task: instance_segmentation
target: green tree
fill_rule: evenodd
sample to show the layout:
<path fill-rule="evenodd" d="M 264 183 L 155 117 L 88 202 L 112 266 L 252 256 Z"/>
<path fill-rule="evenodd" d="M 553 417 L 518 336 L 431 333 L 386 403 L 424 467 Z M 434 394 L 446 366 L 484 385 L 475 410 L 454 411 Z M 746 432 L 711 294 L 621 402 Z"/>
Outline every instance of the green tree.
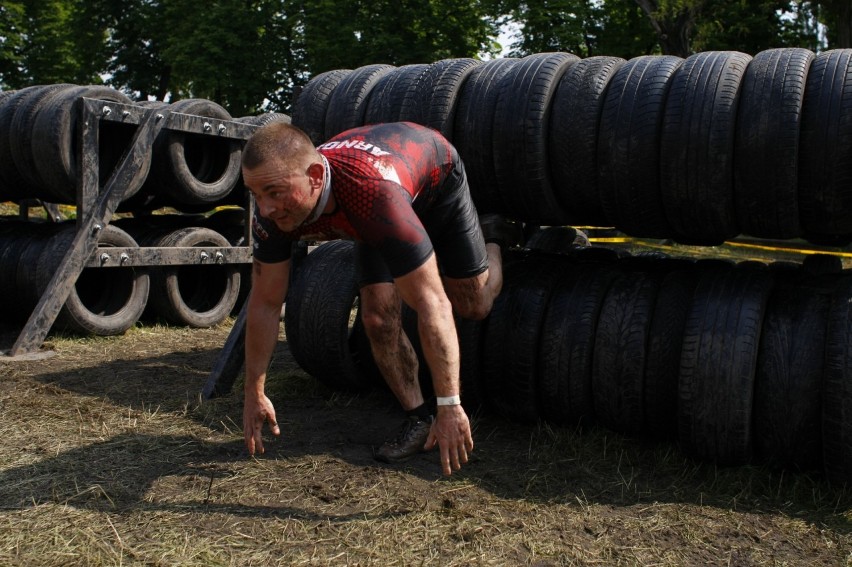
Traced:
<path fill-rule="evenodd" d="M 195 0 L 171 0 L 166 4 L 165 19 L 171 29 L 161 56 L 171 67 L 171 90 L 175 98 L 192 96 L 211 99 L 223 105 L 235 116 L 251 114 L 258 111 L 265 98 L 279 87 L 279 72 L 285 63 L 283 56 L 287 52 L 292 30 L 288 30 L 288 17 L 282 10 L 284 3 L 276 1 L 217 0 L 207 3 L 202 15 Z"/>
<path fill-rule="evenodd" d="M 627 58 L 652 53 L 656 48 L 656 38 L 645 16 L 633 0 L 606 0 L 601 3 L 584 0 L 547 0 L 543 2 L 520 2 L 510 8 L 512 20 L 520 25 L 520 41 L 514 44 L 511 54 L 517 56 L 540 52 L 556 51 L 569 52 L 584 57 L 599 55 L 609 55 Z"/>
<path fill-rule="evenodd" d="M 662 53 L 686 57 L 691 53 L 691 37 L 695 23 L 696 14 L 702 7 L 704 0 L 635 0 L 637 4 L 647 16 L 652 27 L 656 34 Z"/>
<path fill-rule="evenodd" d="M 815 49 L 819 46 L 812 12 L 807 2 L 784 0 L 635 0 L 647 16 L 658 36 L 661 52 L 685 57 L 697 51 L 716 50 L 736 50 L 753 54 L 762 50 L 776 47 L 799 46 Z"/>
<path fill-rule="evenodd" d="M 103 82 L 99 74 L 104 70 L 108 56 L 103 46 L 106 35 L 107 21 L 97 9 L 97 3 L 78 0 L 25 0 L 21 2 L 6 2 L 0 9 L 4 30 L 9 30 L 10 35 L 4 37 L 4 55 L 3 84 L 8 87 L 17 88 L 38 83 L 45 84 L 65 82 L 83 84 Z"/>
<path fill-rule="evenodd" d="M 659 53 L 660 49 L 654 29 L 650 26 L 646 15 L 634 0 L 606 0 L 604 5 L 605 9 L 602 20 L 602 31 L 597 39 L 598 54 L 617 56 L 627 59 L 637 56 Z"/>
<path fill-rule="evenodd" d="M 770 48 L 796 46 L 816 48 L 816 35 L 806 27 L 800 27 L 797 21 L 800 17 L 807 20 L 809 15 L 799 13 L 789 0 L 740 0 L 736 1 L 706 0 L 697 18 L 695 38 L 691 45 L 692 51 L 721 50 L 736 50 L 752 54 Z"/>
<path fill-rule="evenodd" d="M 828 48 L 852 48 L 852 2 L 849 0 L 814 0 L 811 4 L 814 4 L 819 21 L 825 25 L 827 29 Z"/>
<path fill-rule="evenodd" d="M 234 116 L 250 115 L 264 109 L 285 111 L 289 109 L 294 86 L 303 80 L 305 72 L 298 56 L 294 56 L 300 34 L 298 13 L 294 16 L 285 12 L 288 3 L 278 0 L 216 0 L 205 4 L 202 11 L 195 0 L 113 0 L 114 28 L 108 45 L 115 55 L 109 66 L 112 77 L 110 83 L 141 99 L 172 100 L 189 97 L 206 98 L 221 104 Z"/>
<path fill-rule="evenodd" d="M 512 19 L 520 25 L 520 41 L 513 45 L 510 55 L 517 57 L 534 53 L 551 52 L 569 52 L 584 58 L 597 53 L 597 40 L 601 33 L 601 24 L 604 8 L 586 0 L 544 0 L 533 2 L 521 2 L 512 8 Z"/>
<path fill-rule="evenodd" d="M 304 40 L 306 63 L 312 75 L 331 69 L 352 68 L 372 63 L 399 65 L 415 63 L 428 63 L 450 57 L 465 57 L 496 51 L 492 38 L 497 34 L 496 2 L 481 0 L 462 2 L 455 0 L 379 0 L 353 2 L 349 0 L 316 0 L 303 3 L 304 23 Z"/>
<path fill-rule="evenodd" d="M 825 48 L 825 44 L 820 34 L 818 17 L 815 12 L 816 8 L 810 1 L 791 1 L 781 19 L 781 28 L 779 36 L 781 46 L 793 46 L 806 48 L 817 51 Z"/>
<path fill-rule="evenodd" d="M 0 89 L 6 90 L 16 88 L 23 83 L 23 53 L 25 45 L 25 8 L 22 2 L 6 1 L 0 7 Z"/>
<path fill-rule="evenodd" d="M 162 54 L 165 49 L 169 32 L 160 2 L 145 0 L 114 0 L 111 6 L 111 12 L 114 16 L 113 31 L 107 43 L 107 50 L 114 55 L 108 65 L 108 70 L 111 75 L 110 84 L 123 90 L 141 100 L 152 98 L 156 100 L 164 100 L 169 92 L 171 77 L 171 67 L 163 58 Z"/>

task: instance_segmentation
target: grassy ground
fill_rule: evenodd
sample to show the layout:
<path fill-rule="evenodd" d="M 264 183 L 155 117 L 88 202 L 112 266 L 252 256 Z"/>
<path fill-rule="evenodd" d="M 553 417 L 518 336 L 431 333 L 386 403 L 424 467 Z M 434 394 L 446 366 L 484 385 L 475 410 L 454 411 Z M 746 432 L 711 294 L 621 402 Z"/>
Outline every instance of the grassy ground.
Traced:
<path fill-rule="evenodd" d="M 56 354 L 41 361 L 0 362 L 0 565 L 837 565 L 852 564 L 852 500 L 847 492 L 828 487 L 818 475 L 744 467 L 725 469 L 686 460 L 674 446 L 628 439 L 599 428 L 576 432 L 542 424 L 517 424 L 484 414 L 474 418 L 475 459 L 451 478 L 442 478 L 436 454 L 425 454 L 399 466 L 378 465 L 370 453 L 398 424 L 400 416 L 392 399 L 384 390 L 357 395 L 328 391 L 295 367 L 282 335 L 268 389 L 277 406 L 284 433 L 262 458 L 248 458 L 242 448 L 240 395 L 235 394 L 203 403 L 198 395 L 229 327 L 201 330 L 161 327 L 135 328 L 122 337 L 81 339 L 54 336 L 45 345 Z"/>

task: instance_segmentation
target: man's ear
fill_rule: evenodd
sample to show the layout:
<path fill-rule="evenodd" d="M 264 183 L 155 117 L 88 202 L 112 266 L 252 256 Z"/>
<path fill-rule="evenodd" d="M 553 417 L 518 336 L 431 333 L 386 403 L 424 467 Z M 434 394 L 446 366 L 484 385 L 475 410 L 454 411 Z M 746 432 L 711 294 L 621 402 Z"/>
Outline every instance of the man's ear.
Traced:
<path fill-rule="evenodd" d="M 325 169 L 323 163 L 316 162 L 311 164 L 308 168 L 307 173 L 310 180 L 311 187 L 314 189 L 320 189 L 323 184 L 323 177 Z"/>

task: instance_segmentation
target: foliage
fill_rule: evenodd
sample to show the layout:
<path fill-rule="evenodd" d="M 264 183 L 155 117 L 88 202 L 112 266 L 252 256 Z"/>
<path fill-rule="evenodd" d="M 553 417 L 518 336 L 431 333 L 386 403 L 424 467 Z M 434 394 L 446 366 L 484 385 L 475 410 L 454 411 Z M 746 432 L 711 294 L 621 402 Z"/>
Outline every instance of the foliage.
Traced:
<path fill-rule="evenodd" d="M 792 20 L 807 25 L 812 19 L 811 14 L 802 11 L 794 12 L 795 7 L 787 0 L 738 0 L 734 1 L 706 0 L 700 10 L 700 17 L 697 22 L 695 38 L 691 45 L 692 51 L 723 50 L 735 50 L 753 54 L 769 48 L 798 46 L 816 48 L 816 30 L 805 27 L 797 28 L 789 24 L 792 16 L 797 16 Z"/>
<path fill-rule="evenodd" d="M 0 89 L 15 89 L 30 85 L 66 82 L 84 84 L 105 82 L 138 99 L 175 100 L 188 97 L 208 98 L 222 104 L 236 117 L 263 111 L 289 112 L 293 94 L 313 76 L 329 69 L 350 69 L 372 63 L 399 65 L 431 62 L 450 57 L 496 56 L 502 48 L 496 42 L 500 25 L 510 21 L 519 31 L 519 38 L 507 52 L 513 56 L 552 51 L 572 52 L 580 56 L 611 55 L 627 58 L 645 54 L 672 53 L 684 56 L 700 50 L 732 49 L 753 53 L 769 47 L 800 46 L 815 49 L 849 47 L 852 42 L 852 4 L 847 0 L 589 0 L 372 0 L 211 0 L 202 4 L 191 0 L 7 0 L 0 5 Z"/>
<path fill-rule="evenodd" d="M 370 2 L 352 2 L 348 0 L 317 0 L 304 8 L 306 65 L 315 74 L 332 69 L 354 68 L 371 63 L 402 65 L 416 63 L 428 63 L 449 57 L 470 57 L 482 53 L 495 53 L 492 39 L 497 33 L 496 4 L 486 1 L 458 2 L 454 0 L 377 0 Z"/>
<path fill-rule="evenodd" d="M 535 2 L 520 2 L 510 7 L 513 21 L 522 23 L 521 38 L 509 53 L 513 56 L 521 56 L 533 53 L 559 51 L 573 53 L 582 57 L 601 55 L 621 56 L 625 58 L 652 53 L 657 47 L 656 37 L 642 12 L 633 0 L 609 0 L 599 3 L 582 0 L 546 0 Z"/>
<path fill-rule="evenodd" d="M 23 3 L 7 0 L 0 7 L 0 87 L 4 88 L 21 82 L 21 68 L 23 60 L 23 52 L 26 41 L 25 34 L 25 8 Z"/>
<path fill-rule="evenodd" d="M 65 82 L 84 84 L 101 82 L 100 73 L 106 67 L 107 53 L 103 47 L 106 36 L 106 23 L 100 14 L 98 3 L 69 0 L 26 0 L 21 2 L 5 2 L 0 8 L 0 36 L 3 48 L 0 58 L 0 84 L 4 88 L 17 88 L 30 84 L 45 84 Z"/>
<path fill-rule="evenodd" d="M 201 11 L 198 4 L 190 0 L 127 0 L 114 2 L 115 29 L 110 39 L 111 51 L 117 54 L 110 64 L 113 85 L 123 88 L 140 99 L 175 100 L 188 97 L 207 98 L 222 104 L 236 117 L 258 112 L 265 99 L 279 98 L 282 76 L 280 70 L 285 68 L 289 43 L 292 33 L 287 29 L 288 15 L 283 11 L 284 1 L 218 0 L 207 3 Z M 292 88 L 292 78 L 285 78 L 283 86 Z"/>
<path fill-rule="evenodd" d="M 827 43 L 830 48 L 852 48 L 852 3 L 848 0 L 814 0 L 810 2 L 801 0 L 799 3 L 812 5 L 817 18 L 827 29 Z"/>

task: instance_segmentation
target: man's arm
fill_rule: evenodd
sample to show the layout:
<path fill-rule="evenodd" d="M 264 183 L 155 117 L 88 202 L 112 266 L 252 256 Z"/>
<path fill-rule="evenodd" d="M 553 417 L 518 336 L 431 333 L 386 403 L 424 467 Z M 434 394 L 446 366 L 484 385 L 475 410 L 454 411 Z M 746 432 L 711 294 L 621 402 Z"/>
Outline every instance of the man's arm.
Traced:
<path fill-rule="evenodd" d="M 265 421 L 269 422 L 272 432 L 276 436 L 280 434 L 273 405 L 265 395 L 264 388 L 267 370 L 278 339 L 281 309 L 287 290 L 291 261 L 270 264 L 253 260 L 252 285 L 248 300 L 246 324 L 245 365 L 245 374 L 243 424 L 246 448 L 252 456 L 256 451 L 263 453 L 262 430 Z"/>
<path fill-rule="evenodd" d="M 460 395 L 460 380 L 459 376 L 460 360 L 459 348 L 451 304 L 442 285 L 434 253 L 423 265 L 396 280 L 396 284 L 402 298 L 418 315 L 418 329 L 425 358 L 431 372 L 435 394 L 440 398 Z M 436 420 L 427 442 L 427 449 L 439 443 L 443 471 L 446 476 L 468 461 L 468 453 L 474 448 L 469 421 L 461 405 L 438 406 Z"/>

